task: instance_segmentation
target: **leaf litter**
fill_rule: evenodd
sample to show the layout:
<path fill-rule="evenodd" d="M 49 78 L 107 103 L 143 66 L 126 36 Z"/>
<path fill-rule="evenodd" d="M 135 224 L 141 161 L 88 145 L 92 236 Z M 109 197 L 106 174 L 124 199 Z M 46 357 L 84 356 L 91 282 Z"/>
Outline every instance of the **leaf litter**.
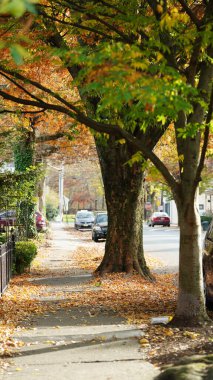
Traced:
<path fill-rule="evenodd" d="M 131 276 L 122 273 L 116 274 L 108 274 L 101 277 L 94 276 L 89 284 L 81 284 L 82 292 L 71 292 L 66 295 L 66 299 L 59 302 L 39 302 L 39 296 L 47 291 L 47 286 L 35 284 L 29 281 L 33 275 L 29 273 L 21 276 L 17 276 L 13 278 L 7 291 L 0 300 L 0 367 L 4 369 L 9 365 L 2 358 L 11 357 L 23 347 L 25 343 L 12 337 L 15 332 L 29 327 L 30 321 L 33 316 L 54 313 L 62 308 L 69 309 L 76 307 L 90 307 L 89 315 L 92 319 L 100 310 L 110 310 L 125 318 L 128 323 L 133 324 L 142 329 L 145 335 L 139 341 L 141 348 L 148 359 L 158 366 L 176 361 L 180 356 L 197 353 L 207 353 L 212 352 L 213 342 L 211 337 L 212 327 L 204 328 L 179 329 L 164 325 L 151 325 L 151 319 L 155 317 L 174 315 L 176 304 L 177 290 L 177 274 L 156 274 L 156 283 L 148 282 L 135 273 Z M 102 259 L 104 252 L 104 246 L 91 242 L 87 247 L 77 247 L 71 264 L 88 271 L 94 271 Z M 36 259 L 36 269 L 37 277 L 45 275 L 41 268 L 39 273 L 39 257 L 45 254 L 41 247 L 40 252 Z M 146 256 L 148 264 L 152 270 L 163 265 L 158 261 Z M 26 321 L 26 328 L 22 323 Z M 59 290 L 57 294 L 63 294 Z M 62 269 L 61 275 L 65 274 Z M 35 267 L 33 274 L 35 277 Z"/>

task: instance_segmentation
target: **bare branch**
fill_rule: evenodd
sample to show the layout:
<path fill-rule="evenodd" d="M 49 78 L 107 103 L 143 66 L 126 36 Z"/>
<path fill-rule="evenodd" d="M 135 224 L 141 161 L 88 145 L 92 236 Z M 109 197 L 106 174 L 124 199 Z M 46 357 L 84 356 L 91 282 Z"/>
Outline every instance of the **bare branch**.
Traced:
<path fill-rule="evenodd" d="M 122 38 L 115 38 L 97 29 L 89 27 L 90 26 L 85 26 L 80 23 L 74 23 L 58 19 L 52 16 L 47 15 L 45 12 L 40 11 L 40 14 L 47 19 L 51 20 L 52 21 L 57 22 L 64 25 L 75 27 L 79 29 L 86 30 L 101 36 L 110 40 L 121 41 L 124 39 Z"/>
<path fill-rule="evenodd" d="M 17 113 L 20 114 L 33 114 L 44 113 L 45 111 L 46 110 L 32 111 L 26 111 L 18 110 L 20 111 L 15 110 L 1 109 L 0 112 L 0 114 L 6 113 L 17 114 Z"/>

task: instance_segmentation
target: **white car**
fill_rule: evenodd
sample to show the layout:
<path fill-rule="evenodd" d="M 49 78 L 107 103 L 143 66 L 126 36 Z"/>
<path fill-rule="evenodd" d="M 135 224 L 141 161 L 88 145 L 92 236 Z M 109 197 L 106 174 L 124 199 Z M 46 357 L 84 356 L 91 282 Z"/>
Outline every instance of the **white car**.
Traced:
<path fill-rule="evenodd" d="M 93 212 L 86 210 L 81 210 L 76 213 L 75 220 L 74 224 L 76 229 L 80 229 L 87 228 L 91 229 L 93 225 L 94 221 L 94 216 Z"/>

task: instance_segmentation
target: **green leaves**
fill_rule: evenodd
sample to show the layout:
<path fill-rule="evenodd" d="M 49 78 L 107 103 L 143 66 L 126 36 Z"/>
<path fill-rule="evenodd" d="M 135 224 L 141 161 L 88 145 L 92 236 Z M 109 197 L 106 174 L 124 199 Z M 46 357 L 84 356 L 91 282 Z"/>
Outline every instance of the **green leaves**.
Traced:
<path fill-rule="evenodd" d="M 35 191 L 36 185 L 39 179 L 43 174 L 41 164 L 36 166 L 32 166 L 27 168 L 26 172 L 21 172 L 23 173 L 17 172 L 12 173 L 10 172 L 5 172 L 0 175 L 0 183 L 1 193 L 3 194 L 2 199 L 6 200 L 8 198 L 11 203 L 14 198 L 14 205 L 15 207 L 18 201 L 24 200 L 28 200 L 35 201 Z"/>
<path fill-rule="evenodd" d="M 104 120 L 117 123 L 121 119 L 123 127 L 134 133 L 136 126 L 140 125 L 141 130 L 145 131 L 151 124 L 160 126 L 165 125 L 167 120 L 176 120 L 179 111 L 183 111 L 188 115 L 192 110 L 192 100 L 197 93 L 196 89 L 192 88 L 176 70 L 167 64 L 163 56 L 159 51 L 154 52 L 149 50 L 143 51 L 136 45 L 131 45 L 123 43 L 107 43 L 103 42 L 91 53 L 90 48 L 79 48 L 78 52 L 75 56 L 75 64 L 82 65 L 84 62 L 84 69 L 80 73 L 75 83 L 81 88 L 81 94 L 85 96 L 96 96 L 100 99 L 98 104 L 96 116 L 99 121 Z"/>
<path fill-rule="evenodd" d="M 185 139 L 188 137 L 194 138 L 198 132 L 204 131 L 207 125 L 206 124 L 194 123 L 188 123 L 186 127 L 184 128 L 177 128 L 178 133 L 178 137 Z M 209 126 L 210 128 L 210 123 Z"/>
<path fill-rule="evenodd" d="M 24 56 L 25 58 L 28 54 L 26 50 L 20 45 L 16 44 L 15 44 L 10 47 L 11 56 L 13 57 L 13 58 L 16 64 L 19 65 L 23 64 Z"/>
<path fill-rule="evenodd" d="M 17 18 L 22 16 L 25 12 L 26 11 L 28 11 L 32 13 L 36 13 L 36 10 L 34 4 L 38 2 L 39 1 L 33 0 L 2 0 L 0 6 L 0 14 L 9 14 Z"/>

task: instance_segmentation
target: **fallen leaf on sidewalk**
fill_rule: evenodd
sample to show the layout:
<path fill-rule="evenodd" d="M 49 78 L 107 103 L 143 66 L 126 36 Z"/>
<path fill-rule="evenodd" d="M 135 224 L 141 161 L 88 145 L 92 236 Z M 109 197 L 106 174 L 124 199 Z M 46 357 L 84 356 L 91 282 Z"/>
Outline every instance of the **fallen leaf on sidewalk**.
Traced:
<path fill-rule="evenodd" d="M 140 339 L 140 344 L 143 349 L 143 354 L 152 357 L 152 361 L 156 363 L 167 362 L 178 356 L 191 351 L 197 353 L 206 348 L 210 351 L 212 344 L 209 331 L 202 329 L 200 335 L 195 331 L 186 331 L 177 329 L 162 325 L 151 325 L 150 320 L 157 316 L 162 317 L 166 315 L 173 316 L 175 311 L 177 294 L 177 274 L 157 274 L 155 283 L 148 282 L 138 275 L 127 276 L 123 273 L 109 274 L 102 277 L 93 277 L 91 281 L 77 286 L 70 284 L 66 285 L 66 295 L 59 287 L 51 289 L 44 285 L 36 285 L 36 280 L 42 279 L 43 284 L 47 280 L 66 276 L 73 272 L 74 267 L 78 274 L 79 267 L 85 270 L 96 269 L 104 254 L 104 245 L 96 245 L 92 242 L 92 246 L 80 248 L 70 254 L 73 259 L 66 262 L 66 266 L 56 273 L 51 272 L 50 268 L 36 268 L 32 276 L 30 274 L 14 277 L 11 282 L 9 287 L 4 295 L 0 300 L 0 357 L 11 356 L 15 353 L 20 352 L 23 342 L 14 340 L 13 335 L 24 327 L 36 332 L 36 327 L 31 327 L 32 320 L 45 314 L 45 323 L 50 318 L 54 318 L 56 325 L 53 329 L 59 329 L 64 325 L 58 317 L 63 310 L 70 325 L 80 324 L 85 325 L 96 322 L 95 318 L 111 318 L 115 317 L 123 318 L 124 323 L 130 323 L 144 330 L 145 336 Z M 58 345 L 67 344 L 63 341 L 55 341 L 50 339 L 44 342 L 53 346 L 51 350 Z M 48 257 L 49 248 L 45 247 L 42 253 L 43 257 Z M 46 301 L 43 297 L 50 297 L 54 295 L 55 299 Z M 93 342 L 103 341 L 107 338 L 102 336 Z M 25 345 L 35 345 L 39 342 L 32 342 Z M 56 300 L 57 296 L 65 299 Z M 160 265 L 156 261 L 153 265 Z M 71 343 L 78 343 L 72 339 Z M 37 264 L 40 260 L 38 254 Z"/>

